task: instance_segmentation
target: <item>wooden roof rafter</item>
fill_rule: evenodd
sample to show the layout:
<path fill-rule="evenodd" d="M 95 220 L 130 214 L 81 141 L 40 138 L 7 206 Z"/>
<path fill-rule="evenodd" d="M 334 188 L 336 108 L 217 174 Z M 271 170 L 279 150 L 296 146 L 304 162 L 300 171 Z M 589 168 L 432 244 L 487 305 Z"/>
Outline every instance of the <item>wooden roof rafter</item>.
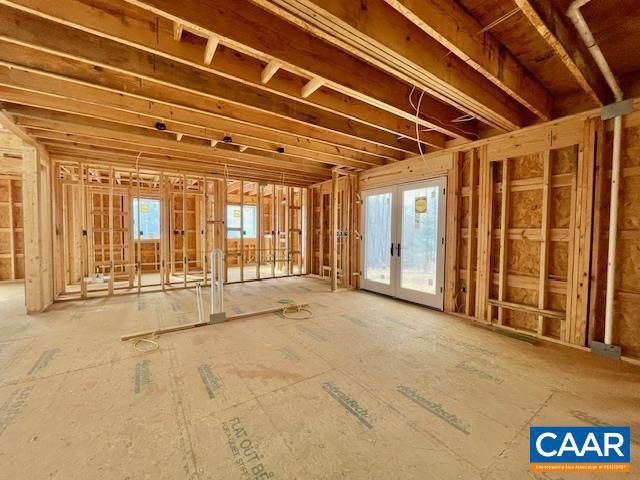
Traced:
<path fill-rule="evenodd" d="M 427 2 L 419 0 L 383 0 L 458 57 L 485 76 L 543 120 L 548 122 L 552 117 L 553 97 L 521 64 L 510 52 L 495 39 L 490 30 L 491 25 L 483 26 L 456 2 L 451 0 L 431 0 Z M 508 18 L 513 12 L 501 18 Z"/>

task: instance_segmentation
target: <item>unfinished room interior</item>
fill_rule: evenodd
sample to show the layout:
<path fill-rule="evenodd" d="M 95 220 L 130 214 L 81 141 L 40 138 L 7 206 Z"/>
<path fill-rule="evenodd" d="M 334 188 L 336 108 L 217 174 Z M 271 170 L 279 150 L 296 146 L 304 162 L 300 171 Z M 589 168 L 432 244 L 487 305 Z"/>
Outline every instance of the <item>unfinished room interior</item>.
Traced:
<path fill-rule="evenodd" d="M 627 0 L 0 0 L 0 479 L 387 479 L 589 479 L 640 478 L 640 1 Z M 554 446 L 555 428 L 574 432 L 571 442 Z M 596 439 L 601 433 L 621 440 L 600 452 Z M 593 445 L 576 440 L 591 431 Z"/>

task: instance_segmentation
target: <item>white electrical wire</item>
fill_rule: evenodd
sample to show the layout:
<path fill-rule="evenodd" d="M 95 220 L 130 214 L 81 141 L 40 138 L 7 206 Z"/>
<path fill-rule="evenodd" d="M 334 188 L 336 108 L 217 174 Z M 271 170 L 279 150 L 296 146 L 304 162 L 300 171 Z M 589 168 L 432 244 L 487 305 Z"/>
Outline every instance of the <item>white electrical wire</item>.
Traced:
<path fill-rule="evenodd" d="M 478 35 L 487 31 L 491 29 L 506 20 L 520 11 L 520 7 L 517 7 L 502 16 L 492 22 L 477 32 L 476 35 Z"/>
<path fill-rule="evenodd" d="M 423 98 L 426 92 L 423 89 L 416 105 L 413 100 L 413 95 L 416 89 L 416 85 L 413 85 L 409 97 L 409 102 L 410 104 L 416 112 L 415 118 L 416 128 L 416 141 L 418 145 L 421 157 L 424 159 L 424 152 L 422 148 L 422 143 L 420 139 L 420 131 L 431 131 L 427 129 L 421 130 L 419 124 L 420 115 L 427 117 L 431 122 L 435 122 L 446 128 L 447 127 L 455 127 L 460 132 L 470 136 L 475 136 L 478 140 L 480 137 L 477 133 L 464 130 L 458 125 L 452 125 L 455 123 L 470 121 L 476 119 L 471 115 L 462 115 L 452 120 L 448 123 L 443 122 L 438 119 L 420 111 Z"/>

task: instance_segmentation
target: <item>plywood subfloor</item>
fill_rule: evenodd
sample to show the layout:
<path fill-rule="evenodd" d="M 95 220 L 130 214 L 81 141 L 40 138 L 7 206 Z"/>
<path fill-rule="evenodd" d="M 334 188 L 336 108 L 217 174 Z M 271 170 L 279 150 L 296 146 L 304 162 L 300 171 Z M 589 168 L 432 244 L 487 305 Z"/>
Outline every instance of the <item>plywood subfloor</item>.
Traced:
<path fill-rule="evenodd" d="M 284 299 L 310 303 L 315 316 L 309 320 L 290 320 L 274 314 L 159 337 L 160 350 L 144 354 L 118 339 L 125 333 L 196 320 L 195 290 L 186 290 L 57 304 L 48 312 L 31 318 L 23 315 L 20 285 L 0 287 L 0 478 L 111 479 L 496 479 L 565 478 L 528 474 L 528 425 L 632 424 L 632 459 L 640 454 L 640 368 L 554 345 L 532 345 L 476 327 L 463 320 L 365 292 L 328 292 L 328 283 L 302 276 L 226 287 L 227 312 L 236 313 L 269 307 Z M 580 479 L 602 478 L 580 473 Z"/>

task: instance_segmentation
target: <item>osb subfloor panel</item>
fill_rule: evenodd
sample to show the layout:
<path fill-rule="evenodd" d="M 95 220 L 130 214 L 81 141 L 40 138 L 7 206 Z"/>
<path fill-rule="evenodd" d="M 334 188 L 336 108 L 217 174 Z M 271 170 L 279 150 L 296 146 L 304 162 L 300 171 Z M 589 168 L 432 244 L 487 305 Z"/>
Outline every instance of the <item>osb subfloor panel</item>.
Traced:
<path fill-rule="evenodd" d="M 20 286 L 1 286 L 0 298 L 0 461 L 2 478 L 109 479 L 493 479 L 568 478 L 528 473 L 528 425 L 632 425 L 632 459 L 640 454 L 640 369 L 628 364 L 596 358 L 587 353 L 548 344 L 532 345 L 476 327 L 463 320 L 365 292 L 328 292 L 328 283 L 309 278 L 287 278 L 226 287 L 226 311 L 236 313 L 270 307 L 283 298 L 312 304 L 313 319 L 292 321 L 275 314 L 160 336 L 158 350 L 145 354 L 118 340 L 122 334 L 196 320 L 195 290 L 188 290 L 57 304 L 44 314 L 24 317 Z M 575 479 L 602 478 L 578 473 Z M 634 472 L 625 478 L 640 478 Z"/>

